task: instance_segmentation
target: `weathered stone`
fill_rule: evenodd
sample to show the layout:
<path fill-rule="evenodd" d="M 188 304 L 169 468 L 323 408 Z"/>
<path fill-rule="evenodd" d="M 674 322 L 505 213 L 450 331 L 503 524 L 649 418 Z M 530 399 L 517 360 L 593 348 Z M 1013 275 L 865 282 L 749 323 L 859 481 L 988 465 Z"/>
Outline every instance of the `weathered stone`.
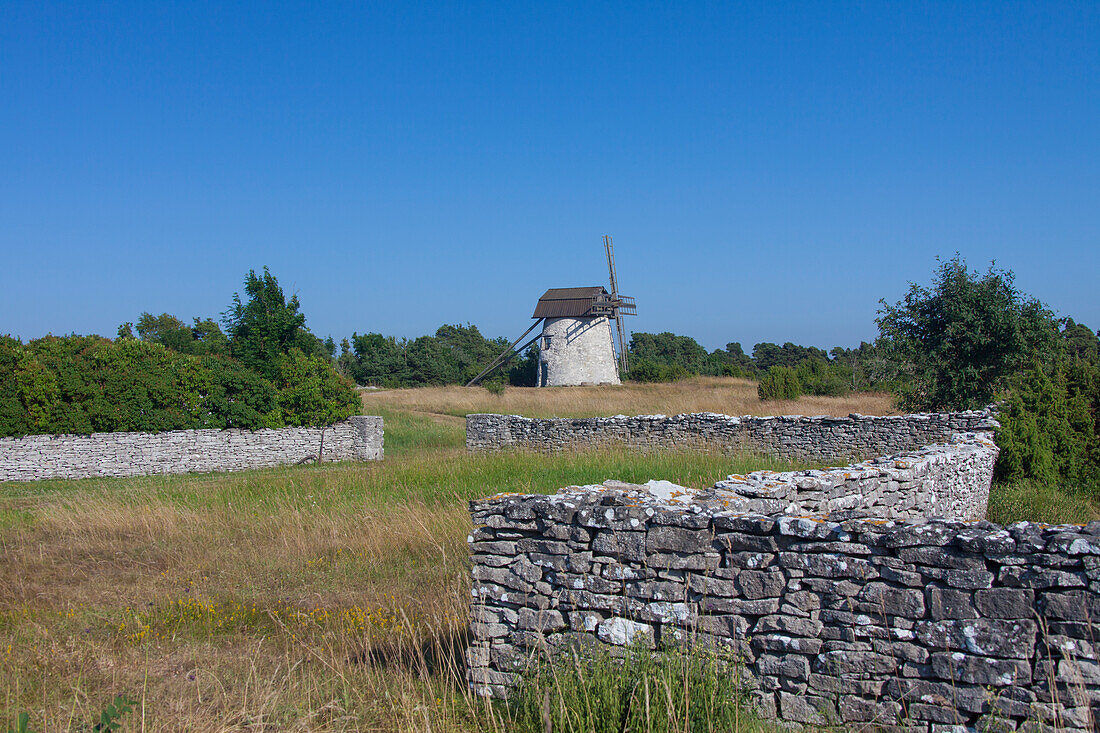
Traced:
<path fill-rule="evenodd" d="M 650 529 L 646 535 L 646 549 L 648 553 L 669 552 L 694 554 L 712 551 L 712 541 L 709 531 L 701 530 L 691 530 L 673 526 L 661 526 Z"/>
<path fill-rule="evenodd" d="M 926 578 L 940 582 L 951 588 L 973 590 L 992 587 L 994 576 L 991 572 L 979 569 L 969 570 L 946 569 L 934 567 L 921 567 L 920 571 Z"/>
<path fill-rule="evenodd" d="M 46 479 L 69 479 L 250 470 L 313 461 L 321 453 L 323 435 L 323 462 L 381 460 L 383 456 L 383 418 L 371 416 L 354 416 L 325 428 L 299 427 L 254 430 L 232 429 L 202 429 L 169 431 L 157 433 L 111 432 L 80 435 L 32 435 L 16 438 L 0 438 L 0 481 L 32 481 Z"/>
<path fill-rule="evenodd" d="M 814 662 L 814 671 L 825 674 L 846 675 L 866 674 L 881 675 L 893 672 L 898 666 L 897 660 L 888 656 L 872 652 L 833 651 L 819 655 Z"/>
<path fill-rule="evenodd" d="M 803 618 L 794 618 L 778 614 L 760 618 L 751 631 L 755 634 L 763 634 L 780 633 L 811 638 L 816 637 L 822 629 L 822 622 Z"/>
<path fill-rule="evenodd" d="M 806 657 L 796 654 L 790 654 L 779 656 L 768 654 L 763 654 L 756 661 L 756 669 L 761 676 L 779 676 L 796 680 L 805 681 L 809 679 L 810 673 L 810 664 Z"/>
<path fill-rule="evenodd" d="M 778 545 L 774 537 L 743 533 L 726 532 L 715 536 L 714 541 L 724 548 L 725 552 L 729 554 L 742 553 L 775 553 L 778 549 Z"/>
<path fill-rule="evenodd" d="M 598 626 L 597 635 L 600 640 L 613 645 L 622 646 L 639 643 L 651 649 L 655 644 L 655 638 L 653 628 L 647 624 L 643 624 L 619 617 L 613 617 L 603 622 Z"/>
<path fill-rule="evenodd" d="M 782 552 L 779 556 L 780 565 L 785 568 L 799 569 L 821 578 L 855 578 L 863 580 L 877 577 L 878 573 L 872 564 L 866 560 L 831 554 L 820 554 L 810 555 Z"/>
<path fill-rule="evenodd" d="M 622 560 L 640 562 L 645 559 L 646 551 L 646 532 L 616 532 L 604 530 L 598 531 L 592 541 L 592 551 L 598 555 L 605 555 Z"/>
<path fill-rule="evenodd" d="M 979 655 L 1023 659 L 1030 658 L 1034 653 L 1037 629 L 1036 624 L 1029 620 L 980 619 L 948 620 L 918 623 L 915 631 L 917 639 L 931 649 L 944 650 L 958 650 Z"/>
<path fill-rule="evenodd" d="M 1023 587 L 1039 589 L 1085 587 L 1087 584 L 1084 578 L 1079 574 L 1044 568 L 1007 566 L 1000 569 L 999 574 L 999 582 L 1007 586 Z"/>
<path fill-rule="evenodd" d="M 923 593 L 915 590 L 903 588 L 897 588 L 881 582 L 873 582 L 867 584 L 861 592 L 857 595 L 857 599 L 865 602 L 876 611 L 882 614 L 893 616 L 902 616 L 910 618 L 919 618 L 924 615 L 925 609 Z"/>
<path fill-rule="evenodd" d="M 969 619 L 978 618 L 978 613 L 972 604 L 971 594 L 964 591 L 934 587 L 930 590 L 931 608 L 931 615 L 933 620 L 952 619 Z M 978 591 L 981 593 L 990 591 Z"/>
<path fill-rule="evenodd" d="M 745 570 L 737 574 L 734 580 L 734 585 L 740 595 L 749 600 L 778 597 L 784 586 L 785 580 L 781 572 L 766 572 Z"/>
<path fill-rule="evenodd" d="M 1002 686 L 1028 684 L 1031 680 L 1031 668 L 1024 660 L 980 657 L 958 652 L 940 652 L 931 655 L 931 664 L 935 675 L 939 678 L 972 684 Z"/>
<path fill-rule="evenodd" d="M 1028 619 L 1034 616 L 1034 592 L 1026 589 L 1006 588 L 992 588 L 975 592 L 975 605 L 981 615 L 989 618 L 1010 619 Z"/>
<path fill-rule="evenodd" d="M 834 719 L 834 709 L 827 699 L 811 696 L 794 694 L 786 692 L 779 692 L 779 709 L 780 715 L 783 719 L 791 722 L 823 725 Z"/>
<path fill-rule="evenodd" d="M 564 629 L 567 625 L 563 616 L 559 611 L 551 609 L 539 609 L 521 608 L 518 612 L 518 620 L 515 626 L 520 629 L 537 631 L 547 633 Z"/>
<path fill-rule="evenodd" d="M 1100 631 L 1100 596 L 1086 591 L 1066 591 L 1062 592 L 1045 592 L 1040 595 L 1038 606 L 1040 612 L 1045 618 L 1074 621 L 1092 621 L 1097 623 Z"/>

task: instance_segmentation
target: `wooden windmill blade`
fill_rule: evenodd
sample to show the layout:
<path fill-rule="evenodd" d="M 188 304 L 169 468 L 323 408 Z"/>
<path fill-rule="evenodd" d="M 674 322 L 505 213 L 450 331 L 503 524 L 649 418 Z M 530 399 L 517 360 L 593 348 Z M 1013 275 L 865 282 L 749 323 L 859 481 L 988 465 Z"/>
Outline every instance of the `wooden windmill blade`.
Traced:
<path fill-rule="evenodd" d="M 610 317 L 615 320 L 619 343 L 619 360 L 620 378 L 625 378 L 628 368 L 628 359 L 625 329 L 622 316 L 635 314 L 636 310 L 633 297 L 619 296 L 612 240 L 610 235 L 604 235 L 604 245 L 609 269 L 610 285 L 611 311 Z"/>

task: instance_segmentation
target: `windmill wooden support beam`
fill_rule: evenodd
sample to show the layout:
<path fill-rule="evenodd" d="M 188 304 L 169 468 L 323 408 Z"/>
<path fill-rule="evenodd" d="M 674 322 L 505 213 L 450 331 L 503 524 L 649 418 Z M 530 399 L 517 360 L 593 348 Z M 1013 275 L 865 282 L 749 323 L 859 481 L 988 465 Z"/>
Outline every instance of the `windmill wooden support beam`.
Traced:
<path fill-rule="evenodd" d="M 474 386 L 508 361 L 518 353 L 532 344 L 540 337 L 537 336 L 517 350 L 516 345 L 544 320 L 540 318 L 533 323 L 523 334 L 514 341 L 492 362 L 481 372 L 467 383 L 465 386 Z"/>

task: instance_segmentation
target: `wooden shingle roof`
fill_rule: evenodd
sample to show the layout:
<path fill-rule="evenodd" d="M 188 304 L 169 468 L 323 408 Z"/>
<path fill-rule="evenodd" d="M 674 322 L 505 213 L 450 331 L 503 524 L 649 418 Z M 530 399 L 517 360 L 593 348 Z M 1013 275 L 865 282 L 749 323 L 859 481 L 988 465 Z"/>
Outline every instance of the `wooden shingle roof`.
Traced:
<path fill-rule="evenodd" d="M 606 289 L 600 285 L 592 287 L 554 288 L 547 290 L 538 302 L 532 317 L 537 318 L 582 317 L 594 314 L 589 313 L 597 301 L 606 301 L 609 295 Z"/>

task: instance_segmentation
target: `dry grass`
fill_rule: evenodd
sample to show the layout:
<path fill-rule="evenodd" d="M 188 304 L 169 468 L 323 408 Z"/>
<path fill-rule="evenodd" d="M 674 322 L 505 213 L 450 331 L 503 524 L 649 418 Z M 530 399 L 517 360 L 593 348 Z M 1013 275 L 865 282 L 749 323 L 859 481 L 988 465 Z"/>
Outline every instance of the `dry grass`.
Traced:
<path fill-rule="evenodd" d="M 844 397 L 823 397 L 807 396 L 795 401 L 762 402 L 758 397 L 755 382 L 736 378 L 698 377 L 680 382 L 657 384 L 630 383 L 618 386 L 539 388 L 508 387 L 502 395 L 493 395 L 484 388 L 453 386 L 387 390 L 363 393 L 363 403 L 367 413 L 388 409 L 461 417 L 471 413 L 517 414 L 532 417 L 590 417 L 597 416 L 715 412 L 733 415 L 761 415 L 792 414 L 846 416 L 851 413 L 874 415 L 896 415 L 890 395 L 875 393 L 857 393 Z"/>

